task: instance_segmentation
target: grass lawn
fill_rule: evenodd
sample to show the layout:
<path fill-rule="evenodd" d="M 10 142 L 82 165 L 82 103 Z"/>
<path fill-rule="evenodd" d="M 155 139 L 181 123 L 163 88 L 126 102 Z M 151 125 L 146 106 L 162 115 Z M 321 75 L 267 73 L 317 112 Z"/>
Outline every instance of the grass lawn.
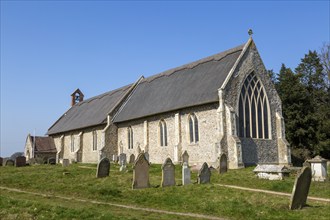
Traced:
<path fill-rule="evenodd" d="M 136 190 L 131 190 L 132 178 L 132 169 L 128 165 L 128 171 L 120 174 L 118 165 L 111 164 L 110 177 L 99 179 L 95 178 L 96 165 L 86 164 L 73 164 L 64 169 L 61 165 L 37 165 L 18 168 L 14 167 L 0 167 L 0 186 L 20 189 L 28 191 L 83 199 L 88 199 L 119 204 L 187 213 L 201 214 L 230 219 L 330 219 L 330 203 L 307 200 L 308 207 L 301 210 L 292 211 L 288 209 L 290 200 L 288 197 L 246 191 L 219 186 L 215 184 L 225 184 L 291 193 L 295 177 L 294 174 L 282 181 L 271 181 L 257 179 L 252 171 L 253 167 L 237 170 L 233 170 L 221 175 L 216 172 L 212 172 L 211 184 L 200 185 L 196 184 L 181 187 L 181 166 L 176 166 L 177 187 L 160 188 L 161 178 L 161 165 L 151 165 L 149 174 L 150 178 L 151 188 Z M 113 206 L 75 201 L 69 201 L 51 196 L 45 197 L 1 190 L 0 201 L 0 213 L 1 219 L 160 219 L 193 219 L 188 217 L 120 208 Z M 325 182 L 312 182 L 309 196 L 330 198 L 330 181 Z M 192 173 L 192 179 L 194 182 L 197 178 L 197 173 Z M 68 172 L 68 175 L 63 175 L 63 172 Z"/>

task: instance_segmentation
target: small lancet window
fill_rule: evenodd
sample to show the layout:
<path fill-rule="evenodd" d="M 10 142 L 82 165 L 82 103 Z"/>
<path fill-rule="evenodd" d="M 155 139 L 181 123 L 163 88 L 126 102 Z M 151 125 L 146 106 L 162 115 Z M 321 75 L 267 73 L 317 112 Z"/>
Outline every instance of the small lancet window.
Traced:
<path fill-rule="evenodd" d="M 133 149 L 133 131 L 130 125 L 127 130 L 128 140 L 128 149 Z"/>
<path fill-rule="evenodd" d="M 197 143 L 199 140 L 199 135 L 198 120 L 195 114 L 191 114 L 190 116 L 189 114 L 189 137 L 190 143 Z"/>
<path fill-rule="evenodd" d="M 239 98 L 239 103 L 238 107 L 239 115 L 239 136 L 249 138 L 270 139 L 270 127 L 269 119 L 270 121 L 269 108 L 269 104 L 267 96 L 264 88 L 259 78 L 253 73 L 248 75 L 243 84 Z"/>
<path fill-rule="evenodd" d="M 74 138 L 75 140 L 73 133 L 70 138 L 71 140 L 71 152 L 74 152 L 75 150 L 75 143 L 73 142 L 75 142 Z"/>
<path fill-rule="evenodd" d="M 160 146 L 167 146 L 167 129 L 166 122 L 163 120 L 162 119 L 159 123 L 160 139 Z"/>
<path fill-rule="evenodd" d="M 92 132 L 93 138 L 93 151 L 96 151 L 97 149 L 97 132 L 95 131 Z"/>

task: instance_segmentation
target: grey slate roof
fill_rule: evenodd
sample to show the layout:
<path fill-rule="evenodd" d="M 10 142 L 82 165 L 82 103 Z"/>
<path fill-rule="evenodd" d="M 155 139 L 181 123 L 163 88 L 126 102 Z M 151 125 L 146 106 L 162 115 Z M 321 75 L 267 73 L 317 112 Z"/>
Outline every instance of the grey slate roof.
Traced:
<path fill-rule="evenodd" d="M 140 82 L 127 102 L 121 110 L 115 117 L 113 122 L 122 122 L 157 114 L 185 108 L 214 102 L 218 102 L 218 90 L 222 85 L 234 64 L 243 50 L 244 45 L 242 45 L 237 47 L 209 57 L 197 61 L 180 67 L 169 70 L 159 74 L 147 78 Z"/>
<path fill-rule="evenodd" d="M 98 125 L 106 123 L 108 113 L 117 103 L 125 94 L 129 89 L 132 85 L 129 85 L 94 97 L 78 103 L 70 108 L 67 112 L 60 117 L 49 129 L 47 133 L 49 135 L 75 130 L 79 129 Z"/>

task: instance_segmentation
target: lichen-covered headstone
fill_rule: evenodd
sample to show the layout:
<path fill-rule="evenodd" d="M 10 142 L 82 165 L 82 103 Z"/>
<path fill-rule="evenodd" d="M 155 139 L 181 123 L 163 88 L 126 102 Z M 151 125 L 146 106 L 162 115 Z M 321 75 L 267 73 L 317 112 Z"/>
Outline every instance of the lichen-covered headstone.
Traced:
<path fill-rule="evenodd" d="M 201 184 L 210 183 L 211 172 L 209 166 L 208 168 L 208 164 L 205 162 L 202 166 L 198 173 L 198 184 Z"/>
<path fill-rule="evenodd" d="M 162 177 L 161 186 L 163 187 L 170 186 L 174 186 L 175 184 L 175 167 L 170 158 L 167 158 L 163 164 L 161 168 L 162 168 Z"/>
<path fill-rule="evenodd" d="M 10 159 L 8 159 L 4 161 L 5 166 L 14 166 L 15 163 L 14 160 Z"/>
<path fill-rule="evenodd" d="M 147 188 L 150 186 L 149 181 L 149 163 L 146 159 L 143 153 L 140 153 L 137 158 L 133 166 L 133 179 L 132 188 L 135 189 Z"/>
<path fill-rule="evenodd" d="M 189 168 L 187 163 L 185 163 L 187 162 L 183 163 L 182 170 L 182 185 L 187 185 L 191 183 L 191 177 L 190 168 Z"/>
<path fill-rule="evenodd" d="M 70 162 L 69 159 L 63 159 L 62 164 L 63 167 L 65 167 L 69 166 Z"/>
<path fill-rule="evenodd" d="M 188 151 L 184 151 L 184 153 L 182 155 L 182 164 L 185 163 L 187 163 L 188 167 L 189 165 L 189 156 L 187 152 Z"/>
<path fill-rule="evenodd" d="M 226 154 L 222 154 L 220 158 L 220 163 L 219 172 L 220 174 L 223 173 L 227 172 L 228 168 L 227 162 L 227 158 Z"/>
<path fill-rule="evenodd" d="M 16 168 L 17 167 L 21 167 L 26 166 L 26 157 L 24 156 L 18 156 L 17 158 L 16 156 L 15 163 Z"/>
<path fill-rule="evenodd" d="M 109 176 L 110 168 L 110 160 L 108 158 L 104 158 L 102 159 L 101 159 L 99 163 L 98 162 L 96 177 L 99 178 L 105 177 Z"/>
<path fill-rule="evenodd" d="M 120 172 L 121 170 L 121 172 L 126 170 L 126 164 L 127 162 L 126 155 L 125 153 L 121 153 L 119 156 Z"/>
<path fill-rule="evenodd" d="M 129 163 L 134 163 L 135 161 L 135 155 L 133 154 L 131 154 L 129 159 Z"/>
<path fill-rule="evenodd" d="M 290 208 L 292 210 L 297 209 L 301 209 L 306 205 L 306 201 L 308 196 L 310 186 L 312 177 L 311 168 L 307 166 L 303 167 L 301 171 L 296 178 L 293 189 L 291 197 Z"/>

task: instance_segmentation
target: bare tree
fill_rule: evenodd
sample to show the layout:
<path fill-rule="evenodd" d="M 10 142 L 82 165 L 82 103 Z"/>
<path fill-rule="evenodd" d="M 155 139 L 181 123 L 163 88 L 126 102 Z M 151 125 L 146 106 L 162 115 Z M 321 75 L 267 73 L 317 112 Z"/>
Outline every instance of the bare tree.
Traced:
<path fill-rule="evenodd" d="M 325 79 L 325 80 L 327 84 L 329 89 L 330 83 L 330 43 L 323 43 L 323 45 L 320 51 L 319 56 L 324 70 L 327 77 L 327 79 Z"/>

